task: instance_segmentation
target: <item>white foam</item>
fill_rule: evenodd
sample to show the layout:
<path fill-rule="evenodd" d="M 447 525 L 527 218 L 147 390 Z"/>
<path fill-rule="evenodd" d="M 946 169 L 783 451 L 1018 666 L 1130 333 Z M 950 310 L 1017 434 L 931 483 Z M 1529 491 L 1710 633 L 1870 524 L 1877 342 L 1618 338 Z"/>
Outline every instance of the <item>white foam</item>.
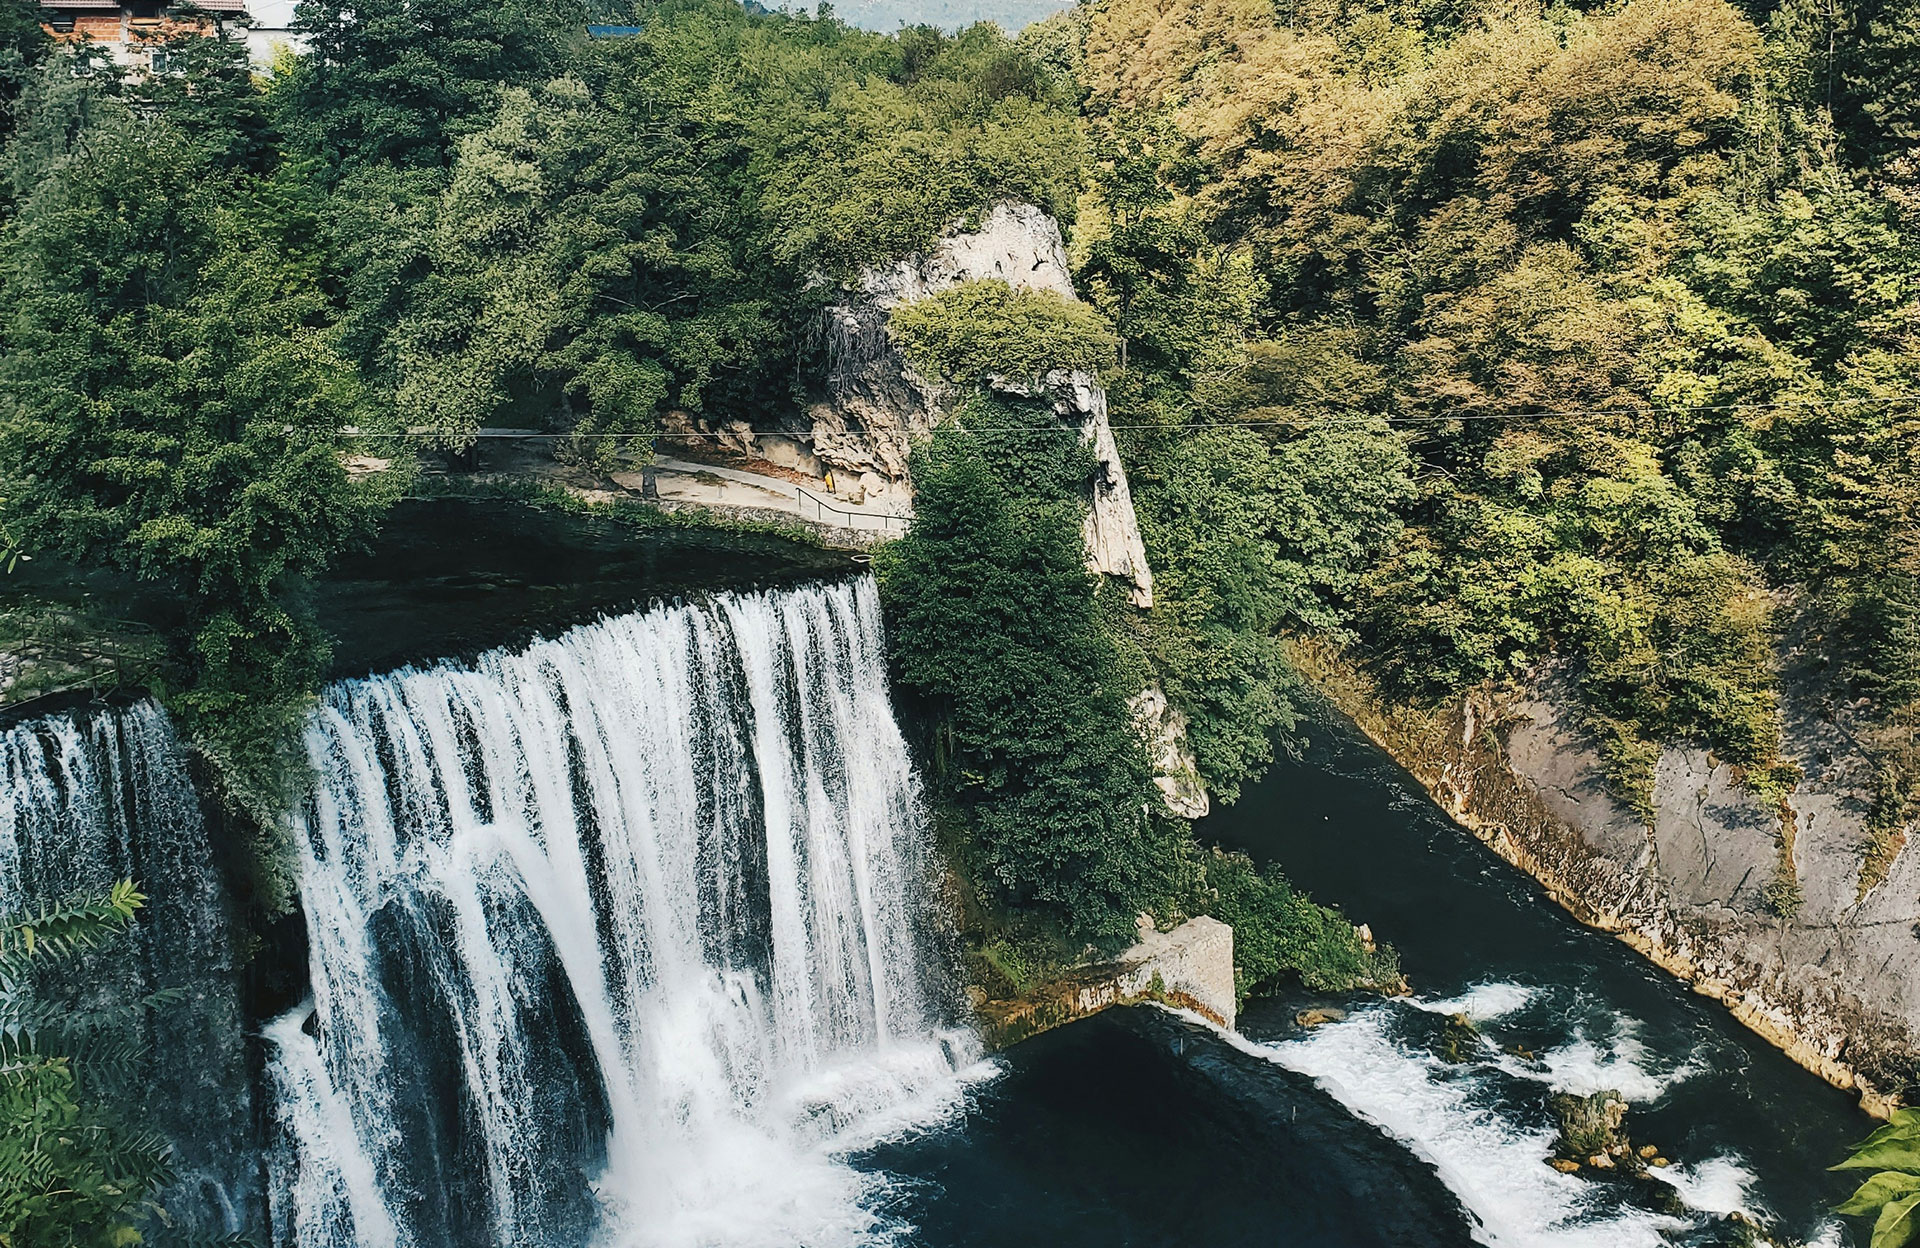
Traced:
<path fill-rule="evenodd" d="M 1578 1029 L 1572 1042 L 1543 1052 L 1533 1063 L 1502 1054 L 1498 1064 L 1511 1075 L 1546 1084 L 1555 1091 L 1584 1095 L 1613 1090 L 1634 1104 L 1643 1105 L 1656 1101 L 1670 1089 L 1700 1072 L 1702 1068 L 1692 1057 L 1663 1071 L 1656 1056 L 1638 1039 L 1638 1023 L 1626 1018 L 1617 1023 L 1613 1036 L 1598 1041 Z"/>
<path fill-rule="evenodd" d="M 1736 1211 L 1750 1213 L 1754 1210 L 1750 1195 L 1758 1177 L 1737 1159 L 1721 1156 L 1691 1165 L 1677 1165 L 1649 1170 L 1652 1176 L 1671 1185 L 1684 1203 L 1691 1208 L 1723 1216 Z"/>
<path fill-rule="evenodd" d="M 1209 1027 L 1232 1046 L 1309 1077 L 1357 1116 L 1379 1127 L 1429 1164 L 1474 1221 L 1473 1239 L 1492 1248 L 1668 1248 L 1687 1221 L 1632 1208 L 1609 1207 L 1608 1188 L 1547 1166 L 1556 1138 L 1551 1128 L 1527 1128 L 1502 1115 L 1495 1079 L 1508 1070 L 1508 1059 L 1456 1065 L 1399 1041 L 1391 1034 L 1397 1005 L 1383 1002 L 1284 1042 L 1260 1043 L 1215 1027 L 1196 1014 L 1174 1011 L 1188 1020 Z M 1690 1208 L 1716 1214 L 1742 1207 L 1754 1178 L 1738 1161 L 1717 1157 L 1693 1167 L 1673 1167 L 1663 1174 Z M 1457 1014 L 1456 1001 L 1405 1003 L 1434 1012 Z"/>
<path fill-rule="evenodd" d="M 1811 1238 L 1806 1241 L 1805 1248 L 1847 1248 L 1850 1242 L 1842 1225 L 1836 1221 L 1829 1220 L 1822 1223 Z"/>
<path fill-rule="evenodd" d="M 1423 1157 L 1477 1221 L 1475 1240 L 1504 1248 L 1665 1248 L 1664 1232 L 1685 1225 L 1675 1220 L 1637 1211 L 1607 1212 L 1596 1207 L 1592 1185 L 1544 1165 L 1555 1141 L 1551 1131 L 1518 1129 L 1484 1101 L 1486 1091 L 1474 1067 L 1450 1065 L 1427 1053 L 1403 1048 L 1388 1034 L 1389 1009 L 1376 1007 L 1357 1012 L 1342 1023 L 1320 1027 L 1299 1039 L 1251 1048 L 1270 1061 L 1311 1077 L 1349 1109 L 1379 1126 Z"/>
<path fill-rule="evenodd" d="M 1425 1011 L 1446 1015 L 1460 1014 L 1475 1022 L 1493 1021 L 1519 1011 L 1536 998 L 1537 988 L 1506 982 L 1492 982 L 1474 986 L 1458 996 L 1434 1001 L 1415 1000 L 1410 1003 Z"/>
<path fill-rule="evenodd" d="M 866 580 L 741 596 L 606 620 L 512 653 L 337 685 L 328 691 L 307 735 L 318 791 L 298 822 L 317 1041 L 293 1023 L 276 1031 L 275 1079 L 288 1146 L 275 1160 L 274 1206 L 287 1248 L 357 1248 L 368 1225 L 395 1248 L 428 1248 L 409 1193 L 414 1159 L 387 1073 L 394 1027 L 420 1004 L 389 999 L 373 919 L 381 914 L 418 935 L 418 973 L 440 986 L 493 1245 L 546 1248 L 549 1165 L 527 1006 L 555 974 L 567 982 L 607 1104 L 606 1164 L 596 1183 L 605 1248 L 827 1248 L 892 1242 L 903 1231 L 880 1214 L 889 1181 L 848 1164 L 847 1154 L 960 1113 L 969 1087 L 993 1073 L 970 1037 L 941 1028 L 916 930 L 931 849 L 910 754 L 891 713 L 877 591 Z"/>

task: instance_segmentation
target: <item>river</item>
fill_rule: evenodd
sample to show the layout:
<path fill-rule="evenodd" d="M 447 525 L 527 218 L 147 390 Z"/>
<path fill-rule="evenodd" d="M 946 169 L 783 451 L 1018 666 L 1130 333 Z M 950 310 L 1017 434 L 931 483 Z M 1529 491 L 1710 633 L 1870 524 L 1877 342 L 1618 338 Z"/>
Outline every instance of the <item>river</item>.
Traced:
<path fill-rule="evenodd" d="M 1415 998 L 1363 1007 L 1342 1023 L 1294 1037 L 1287 1003 L 1253 1007 L 1242 1020 L 1243 1031 L 1292 1068 L 1316 1075 L 1349 1105 L 1436 1161 L 1448 1183 L 1483 1220 L 1488 1241 L 1519 1244 L 1652 1244 L 1673 1228 L 1618 1197 L 1619 1188 L 1556 1175 L 1539 1162 L 1549 1130 L 1543 1091 L 1618 1089 L 1634 1103 L 1628 1130 L 1679 1163 L 1668 1175 L 1692 1208 L 1717 1212 L 1743 1207 L 1808 1242 L 1842 1234 L 1825 1212 L 1851 1185 L 1825 1170 L 1873 1125 L 1852 1101 L 1743 1028 L 1720 1004 L 1694 994 L 1615 939 L 1579 926 L 1531 879 L 1499 860 L 1443 814 L 1410 777 L 1350 725 L 1333 720 L 1316 728 L 1312 748 L 1280 764 L 1237 805 L 1203 824 L 1207 837 L 1276 864 L 1319 900 L 1341 906 L 1399 949 Z M 1469 1014 L 1491 1044 L 1465 1067 L 1447 1067 L 1421 1046 L 1437 1014 L 1457 1010 Z M 1515 1059 L 1493 1046 L 1522 1048 L 1539 1056 L 1537 1063 Z"/>
<path fill-rule="evenodd" d="M 1749 1243 L 1731 1212 L 1749 1214 L 1793 1241 L 1845 1245 L 1849 1231 L 1826 1213 L 1851 1185 L 1824 1170 L 1874 1125 L 1852 1102 L 1612 938 L 1583 928 L 1441 812 L 1406 773 L 1348 723 L 1330 718 L 1312 728 L 1312 744 L 1200 826 L 1203 837 L 1278 866 L 1318 900 L 1339 905 L 1398 949 L 1415 994 L 1397 1000 L 1285 997 L 1251 1004 L 1236 1044 L 1190 1026 L 1184 1043 L 1125 1011 L 1062 1029 L 1008 1053 L 1003 1078 L 980 1094 L 970 1117 L 872 1158 L 905 1183 L 899 1209 L 929 1246 L 1008 1242 L 994 1228 L 1020 1227 L 1016 1241 L 1068 1245 L 1324 1245 L 1477 1243 L 1517 1248 L 1621 1248 Z M 1550 1094 L 1617 1089 L 1633 1103 L 1626 1128 L 1675 1162 L 1651 1180 L 1596 1181 L 1551 1170 Z M 1302 1077 L 1417 1158 L 1418 1177 L 1382 1153 L 1369 1171 L 1357 1122 L 1300 1105 Z M 1464 1013 L 1482 1036 L 1459 1063 L 1441 1057 L 1447 1017 Z M 1307 1004 L 1346 1008 L 1345 1019 L 1304 1030 L 1294 1017 Z M 1435 1177 L 1452 1198 L 1453 1217 L 1429 1185 Z"/>

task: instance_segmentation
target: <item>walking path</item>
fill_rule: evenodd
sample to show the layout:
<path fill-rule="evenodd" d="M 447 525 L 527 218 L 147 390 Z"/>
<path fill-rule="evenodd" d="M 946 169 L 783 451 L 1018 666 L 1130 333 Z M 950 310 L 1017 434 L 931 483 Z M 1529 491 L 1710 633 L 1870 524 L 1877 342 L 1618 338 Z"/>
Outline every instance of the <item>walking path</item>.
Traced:
<path fill-rule="evenodd" d="M 777 477 L 743 470 L 657 456 L 653 462 L 659 496 L 665 500 L 784 511 L 803 519 L 865 531 L 904 533 L 912 517 L 911 509 L 900 504 L 856 505 Z M 643 483 L 641 473 L 619 473 L 613 479 L 625 488 L 638 491 Z"/>

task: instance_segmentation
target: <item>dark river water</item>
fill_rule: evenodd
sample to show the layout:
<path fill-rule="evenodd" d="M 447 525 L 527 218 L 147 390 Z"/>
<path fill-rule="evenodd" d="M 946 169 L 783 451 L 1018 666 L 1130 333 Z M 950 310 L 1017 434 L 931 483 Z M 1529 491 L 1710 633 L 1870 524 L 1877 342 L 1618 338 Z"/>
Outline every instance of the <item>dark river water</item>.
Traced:
<path fill-rule="evenodd" d="M 1255 1003 L 1241 1019 L 1245 1042 L 1235 1048 L 1192 1027 L 1184 1041 L 1168 1032 L 1173 1020 L 1080 1023 L 1015 1049 L 966 1122 L 873 1158 L 902 1181 L 899 1208 L 927 1245 L 1022 1243 L 1073 1245 L 1476 1243 L 1542 1247 L 1747 1243 L 1731 1212 L 1751 1214 L 1789 1242 L 1846 1245 L 1849 1231 L 1825 1212 L 1851 1185 L 1825 1170 L 1873 1125 L 1851 1102 L 1615 940 L 1578 926 L 1523 875 L 1501 862 L 1443 815 L 1405 773 L 1347 723 L 1327 723 L 1301 758 L 1282 762 L 1236 806 L 1202 823 L 1202 836 L 1277 865 L 1318 899 L 1339 905 L 1397 947 L 1415 992 L 1411 999 L 1346 1001 L 1347 1019 L 1304 1032 L 1292 1022 L 1302 999 Z M 1550 1170 L 1550 1094 L 1618 1089 L 1634 1104 L 1626 1129 L 1673 1160 L 1662 1180 L 1599 1182 Z M 1441 1026 L 1455 1012 L 1472 1018 L 1485 1043 L 1459 1064 L 1438 1057 Z"/>

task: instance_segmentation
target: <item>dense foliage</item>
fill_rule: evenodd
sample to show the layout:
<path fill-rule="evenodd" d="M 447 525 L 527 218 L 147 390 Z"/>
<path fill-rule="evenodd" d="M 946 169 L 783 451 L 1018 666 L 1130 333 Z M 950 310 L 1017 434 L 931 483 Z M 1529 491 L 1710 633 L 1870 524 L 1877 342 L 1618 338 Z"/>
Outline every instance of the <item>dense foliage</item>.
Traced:
<path fill-rule="evenodd" d="M 941 723 L 943 788 L 965 808 L 974 833 L 964 850 L 975 862 L 970 875 L 993 899 L 1057 914 L 1070 935 L 1107 942 L 1130 935 L 1137 912 L 1167 909 L 1177 885 L 1179 842 L 1155 788 L 1144 747 L 1130 725 L 1125 699 L 1135 691 L 1100 620 L 1081 544 L 1081 504 L 1064 490 L 1025 491 L 996 468 L 991 442 L 952 429 L 938 434 L 916 463 L 917 513 L 912 536 L 882 552 L 881 572 L 900 680 L 929 701 Z"/>
<path fill-rule="evenodd" d="M 1863 1140 L 1849 1157 L 1832 1169 L 1873 1171 L 1849 1199 L 1836 1208 L 1837 1213 L 1874 1218 L 1869 1248 L 1904 1248 L 1920 1239 L 1920 1109 L 1895 1110 L 1890 1121 Z"/>
<path fill-rule="evenodd" d="M 1342 915 L 1297 893 L 1283 877 L 1258 870 L 1246 856 L 1214 850 L 1205 860 L 1206 912 L 1233 927 L 1236 988 L 1241 997 L 1278 986 L 1283 976 L 1293 976 L 1311 990 L 1337 993 L 1365 987 L 1393 988 L 1399 976 L 1397 959 L 1391 949 L 1377 949 L 1357 938 L 1354 928 Z"/>
<path fill-rule="evenodd" d="M 898 682 L 933 728 L 936 795 L 963 829 L 953 848 L 972 896 L 981 957 L 993 977 L 1022 992 L 1048 963 L 1072 959 L 1087 942 L 1111 949 L 1127 942 L 1142 912 L 1164 923 L 1196 912 L 1218 916 L 1235 927 L 1238 989 L 1243 995 L 1294 980 L 1325 990 L 1391 985 L 1399 979 L 1391 951 L 1375 951 L 1339 913 L 1314 904 L 1242 856 L 1203 853 L 1156 786 L 1146 738 L 1129 705 L 1175 646 L 1149 654 L 1117 589 L 1086 571 L 1083 523 L 1094 462 L 1090 447 L 1061 424 L 1050 404 L 976 375 L 942 427 L 915 455 L 916 517 L 911 533 L 876 556 Z M 1182 610 L 1204 634 L 1170 671 L 1176 692 L 1209 687 L 1205 677 L 1230 664 L 1246 671 L 1244 656 L 1209 654 L 1205 644 L 1257 647 L 1269 681 L 1285 681 L 1271 619 L 1246 617 L 1244 599 L 1265 589 L 1264 570 L 1236 562 L 1266 558 L 1251 539 L 1190 560 Z M 1273 716 L 1254 690 L 1251 707 L 1223 707 L 1246 718 L 1230 748 L 1265 759 Z M 958 307 L 1005 308 L 1009 295 L 980 282 L 952 301 L 929 300 L 936 311 L 904 334 L 908 340 Z M 1216 760 L 1228 753 L 1220 724 L 1194 740 Z M 1106 332 L 1082 307 L 1070 323 Z M 1036 342 L 1066 342 L 1055 323 Z"/>
<path fill-rule="evenodd" d="M 282 804 L 281 762 L 291 746 L 292 713 L 317 678 L 325 648 L 299 617 L 288 591 L 323 567 L 338 548 L 367 534 L 389 491 L 377 480 L 351 480 L 342 463 L 343 429 L 377 423 L 364 386 L 329 334 L 321 262 L 309 244 L 316 204 L 286 166 L 267 173 L 247 137 L 260 118 L 241 50 L 202 40 L 194 50 L 206 75 L 190 94 L 163 80 L 127 92 L 109 75 L 48 74 L 36 84 L 11 153 L 11 184 L 19 190 L 0 262 L 0 386 L 0 478 L 6 481 L 8 528 L 23 546 L 160 582 L 181 605 L 175 700 L 241 804 L 264 812 Z"/>
<path fill-rule="evenodd" d="M 1007 196 L 1071 212 L 1079 145 L 1071 105 L 1045 70 L 988 26 L 951 38 L 920 28 L 887 38 L 855 32 L 827 18 L 753 17 L 725 0 L 673 0 L 637 13 L 643 34 L 576 46 L 546 74 L 508 74 L 483 115 L 432 133 L 410 124 L 404 162 L 385 140 L 364 139 L 318 154 L 342 172 L 333 226 L 342 264 L 347 341 L 381 394 L 391 394 L 404 420 L 457 447 L 487 424 L 573 432 L 582 457 L 602 466 L 643 456 L 663 411 L 738 410 L 792 401 L 797 356 L 828 289 L 815 279 L 923 246 L 948 220 Z M 334 105 L 289 93 L 290 135 L 321 125 Z M 330 129 L 355 136 L 367 131 L 357 91 L 343 95 Z M 414 54 L 439 57 L 430 38 Z"/>
<path fill-rule="evenodd" d="M 9 137 L 12 129 L 11 106 L 20 94 L 34 65 L 43 59 L 51 43 L 40 25 L 38 7 L 27 0 L 5 0 L 0 5 L 0 144 Z"/>
<path fill-rule="evenodd" d="M 1197 529 L 1233 534 L 1228 517 L 1263 513 L 1271 475 L 1242 461 L 1281 463 L 1309 498 L 1276 514 L 1325 522 L 1303 540 L 1272 528 L 1252 540 L 1277 572 L 1253 600 L 1266 620 L 1347 640 L 1392 696 L 1428 701 L 1561 662 L 1624 797 L 1645 811 L 1659 742 L 1697 740 L 1743 768 L 1754 792 L 1778 802 L 1798 775 L 1781 757 L 1779 656 L 1793 639 L 1877 700 L 1878 749 L 1888 768 L 1878 822 L 1895 829 L 1913 803 L 1913 562 L 1920 547 L 1920 170 L 1912 150 L 1910 8 L 1860 5 L 1855 40 L 1825 38 L 1844 12 L 1786 3 L 1758 22 L 1723 0 L 1640 0 L 1596 9 L 1282 8 L 1250 0 L 1098 0 L 1075 11 L 1096 174 L 1074 238 L 1085 288 L 1122 334 L 1125 368 L 1113 387 L 1155 560 L 1164 579 L 1185 576 Z M 1238 440 L 1231 471 L 1208 472 L 1212 515 L 1185 520 L 1202 432 L 1222 425 Z M 1237 722 L 1186 692 L 1201 734 Z M 1226 689 L 1261 688 L 1266 665 L 1244 641 L 1246 671 Z M 1791 862 L 1784 853 L 1774 902 L 1792 908 Z M 1216 748 L 1212 769 L 1230 776 L 1250 761 Z"/>
<path fill-rule="evenodd" d="M 963 283 L 894 309 L 889 318 L 888 337 L 924 377 L 972 386 L 992 376 L 1020 386 L 1032 386 L 1048 370 L 1060 368 L 1097 372 L 1113 360 L 1117 345 L 1105 321 L 1088 306 L 1050 290 L 1011 287 L 1004 281 L 990 279 Z"/>
<path fill-rule="evenodd" d="M 70 982 L 84 956 L 123 934 L 146 899 L 128 881 L 97 896 L 84 896 L 0 917 L 0 1246 L 7 1248 L 115 1248 L 143 1241 L 141 1230 L 159 1215 L 152 1196 L 169 1176 L 168 1150 L 163 1140 L 127 1123 L 115 1107 L 127 1098 L 122 1079 L 137 1063 L 144 1002 L 125 1001 L 105 1009 L 74 1009 Z"/>

